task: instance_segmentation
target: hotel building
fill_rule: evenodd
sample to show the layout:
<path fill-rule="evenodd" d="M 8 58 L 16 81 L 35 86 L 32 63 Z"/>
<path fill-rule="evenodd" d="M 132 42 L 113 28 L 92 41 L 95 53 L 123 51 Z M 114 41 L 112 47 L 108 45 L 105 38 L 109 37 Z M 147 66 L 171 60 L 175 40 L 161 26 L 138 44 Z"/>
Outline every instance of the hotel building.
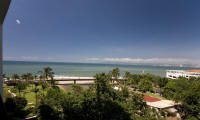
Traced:
<path fill-rule="evenodd" d="M 167 70 L 166 72 L 166 76 L 167 78 L 176 79 L 179 77 L 187 77 L 185 78 L 194 77 L 200 77 L 200 70 Z"/>

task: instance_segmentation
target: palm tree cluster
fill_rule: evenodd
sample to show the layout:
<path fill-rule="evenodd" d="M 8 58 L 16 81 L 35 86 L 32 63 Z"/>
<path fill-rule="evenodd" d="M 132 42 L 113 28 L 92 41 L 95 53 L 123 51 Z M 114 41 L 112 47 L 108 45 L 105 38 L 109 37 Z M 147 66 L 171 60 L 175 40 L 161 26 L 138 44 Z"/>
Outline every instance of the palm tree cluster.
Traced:
<path fill-rule="evenodd" d="M 42 71 L 39 71 L 35 74 L 29 73 L 25 73 L 21 75 L 17 74 L 16 73 L 11 76 L 12 80 L 16 81 L 19 80 L 31 81 L 32 80 L 47 80 L 51 79 L 52 80 L 54 76 L 54 73 L 52 68 L 50 67 L 44 67 Z M 11 78 L 5 75 L 7 74 L 4 74 L 1 76 L 5 79 L 9 80 Z"/>

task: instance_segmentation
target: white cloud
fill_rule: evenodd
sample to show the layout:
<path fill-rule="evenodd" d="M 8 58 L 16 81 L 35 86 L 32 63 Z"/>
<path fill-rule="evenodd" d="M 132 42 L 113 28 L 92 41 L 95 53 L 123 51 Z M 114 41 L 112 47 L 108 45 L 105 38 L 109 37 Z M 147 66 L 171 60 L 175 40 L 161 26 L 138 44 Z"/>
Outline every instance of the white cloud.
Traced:
<path fill-rule="evenodd" d="M 71 58 L 55 57 L 44 57 L 30 56 L 12 57 L 6 57 L 5 55 L 4 60 L 11 60 L 34 61 L 41 61 L 64 62 L 76 62 L 93 63 L 118 63 L 135 64 L 160 64 L 164 65 L 177 64 L 177 65 L 184 64 L 188 64 L 198 66 L 200 66 L 200 59 L 196 59 L 182 58 L 96 58 L 98 57 L 90 58 L 75 59 Z"/>
<path fill-rule="evenodd" d="M 95 61 L 102 60 L 100 58 L 86 58 L 86 61 Z"/>
<path fill-rule="evenodd" d="M 107 62 L 122 63 L 133 63 L 131 64 L 139 63 L 143 63 L 158 64 L 200 64 L 200 59 L 195 59 L 179 58 L 87 58 L 86 60 L 90 61 L 103 62 Z"/>
<path fill-rule="evenodd" d="M 21 24 L 21 21 L 18 19 L 16 19 L 16 24 Z"/>

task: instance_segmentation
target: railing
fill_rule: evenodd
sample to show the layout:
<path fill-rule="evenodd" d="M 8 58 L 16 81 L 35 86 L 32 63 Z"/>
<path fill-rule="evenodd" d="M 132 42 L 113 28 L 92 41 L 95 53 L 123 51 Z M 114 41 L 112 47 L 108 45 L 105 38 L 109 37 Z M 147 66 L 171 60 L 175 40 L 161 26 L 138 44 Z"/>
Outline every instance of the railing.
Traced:
<path fill-rule="evenodd" d="M 76 84 L 87 85 L 94 84 L 94 82 L 95 78 L 85 78 L 83 77 L 77 78 L 73 77 L 75 78 L 68 78 L 58 79 L 54 79 L 52 80 L 56 82 L 56 85 L 67 85 Z M 9 83 L 7 84 L 12 83 L 24 82 L 27 80 L 8 80 L 4 82 L 7 83 Z M 50 79 L 48 80 L 29 80 L 28 82 L 32 83 L 36 82 L 45 81 L 51 81 Z M 126 79 L 120 78 L 117 79 L 121 81 L 123 82 L 127 80 Z M 114 78 L 113 79 L 114 81 Z"/>

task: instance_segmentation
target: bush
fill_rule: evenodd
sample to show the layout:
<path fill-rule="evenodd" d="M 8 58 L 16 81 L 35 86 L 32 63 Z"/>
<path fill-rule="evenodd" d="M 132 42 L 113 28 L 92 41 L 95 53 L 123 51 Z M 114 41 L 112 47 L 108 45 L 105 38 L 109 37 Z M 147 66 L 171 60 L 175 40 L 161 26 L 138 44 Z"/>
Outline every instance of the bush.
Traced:
<path fill-rule="evenodd" d="M 8 114 L 9 119 L 18 118 L 25 118 L 25 117 L 28 113 L 23 109 L 25 108 L 27 104 L 27 100 L 25 98 L 21 97 L 15 97 L 13 98 L 7 98 L 5 104 Z"/>

